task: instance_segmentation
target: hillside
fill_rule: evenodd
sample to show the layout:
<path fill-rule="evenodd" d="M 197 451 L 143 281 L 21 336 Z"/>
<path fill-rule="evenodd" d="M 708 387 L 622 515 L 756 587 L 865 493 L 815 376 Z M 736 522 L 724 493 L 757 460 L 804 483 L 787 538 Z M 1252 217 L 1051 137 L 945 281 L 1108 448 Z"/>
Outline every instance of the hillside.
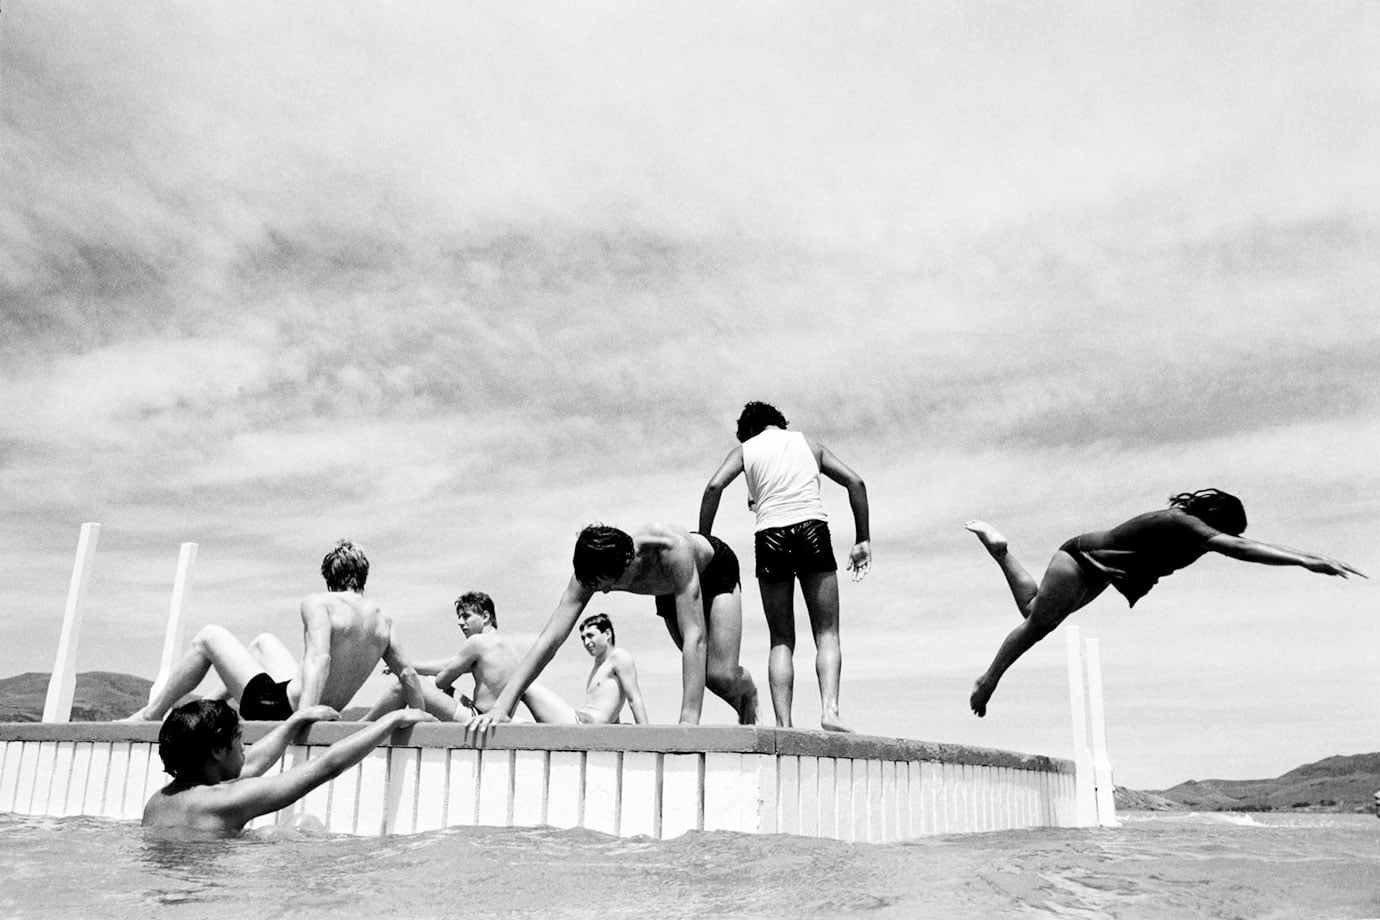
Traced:
<path fill-rule="evenodd" d="M 147 702 L 152 682 L 146 679 L 122 673 L 96 671 L 79 673 L 76 678 L 71 721 L 108 721 L 128 716 Z M 0 721 L 15 722 L 35 722 L 41 720 L 50 674 L 31 672 L 0 680 Z"/>
<path fill-rule="evenodd" d="M 1196 810 L 1235 811 L 1264 811 L 1296 809 L 1348 811 L 1366 810 L 1373 805 L 1373 794 L 1380 789 L 1380 753 L 1346 756 L 1335 756 L 1296 768 L 1275 779 L 1253 780 L 1190 780 L 1156 794 Z"/>

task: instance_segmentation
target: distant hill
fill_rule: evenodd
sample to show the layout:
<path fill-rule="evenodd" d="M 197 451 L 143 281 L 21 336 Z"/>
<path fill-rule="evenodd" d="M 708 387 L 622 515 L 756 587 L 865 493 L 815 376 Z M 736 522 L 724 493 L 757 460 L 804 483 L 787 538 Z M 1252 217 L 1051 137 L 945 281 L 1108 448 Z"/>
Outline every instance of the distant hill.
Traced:
<path fill-rule="evenodd" d="M 76 678 L 71 721 L 110 721 L 128 716 L 147 702 L 152 682 L 146 679 L 122 673 L 95 671 L 79 673 Z M 31 672 L 0 680 L 0 722 L 36 722 L 41 721 L 50 674 Z"/>
<path fill-rule="evenodd" d="M 1117 787 L 1117 806 L 1131 810 L 1160 810 L 1178 807 L 1204 811 L 1262 811 L 1295 810 L 1351 812 L 1373 810 L 1373 794 L 1380 789 L 1380 752 L 1346 756 L 1334 756 L 1296 768 L 1274 779 L 1252 780 L 1190 780 L 1165 790 L 1149 793 Z"/>

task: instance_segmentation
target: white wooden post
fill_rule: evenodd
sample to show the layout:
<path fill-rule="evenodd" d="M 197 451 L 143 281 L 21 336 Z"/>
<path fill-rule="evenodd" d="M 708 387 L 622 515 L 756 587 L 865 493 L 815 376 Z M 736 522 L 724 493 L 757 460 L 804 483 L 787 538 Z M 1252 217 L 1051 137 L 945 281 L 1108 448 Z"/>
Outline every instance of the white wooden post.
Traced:
<path fill-rule="evenodd" d="M 1095 639 L 1087 639 L 1085 645 L 1089 700 L 1089 715 L 1091 726 L 1093 771 L 1096 787 L 1097 823 L 1101 826 L 1115 827 L 1120 825 L 1116 818 L 1113 774 L 1107 751 L 1099 641 Z"/>
<path fill-rule="evenodd" d="M 1084 827 L 1097 825 L 1097 807 L 1093 766 L 1088 744 L 1087 722 L 1082 645 L 1078 626 L 1065 626 L 1068 656 L 1068 668 L 1073 736 L 1073 758 L 1075 765 L 1075 826 Z"/>
<path fill-rule="evenodd" d="M 54 666 L 47 691 L 42 722 L 69 722 L 75 687 L 75 660 L 81 621 L 78 602 L 87 582 L 99 534 L 100 524 L 88 522 L 82 525 L 66 605 L 63 624 Z"/>
<path fill-rule="evenodd" d="M 179 559 L 175 577 L 169 611 L 164 645 L 158 674 L 151 688 L 149 698 L 150 703 L 160 694 L 183 647 L 182 613 L 190 583 L 191 570 L 196 560 L 198 544 L 187 542 L 181 544 Z"/>

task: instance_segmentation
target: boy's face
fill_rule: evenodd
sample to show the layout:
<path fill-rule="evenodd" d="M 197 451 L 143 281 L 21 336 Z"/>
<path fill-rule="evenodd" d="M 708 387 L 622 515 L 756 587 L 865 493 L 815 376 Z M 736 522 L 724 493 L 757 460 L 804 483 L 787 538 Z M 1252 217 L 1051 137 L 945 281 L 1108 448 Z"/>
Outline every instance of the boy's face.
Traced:
<path fill-rule="evenodd" d="M 581 641 L 589 654 L 596 656 L 606 651 L 609 646 L 609 633 L 600 629 L 595 624 L 589 624 L 582 628 L 580 634 Z"/>
<path fill-rule="evenodd" d="M 461 607 L 457 614 L 460 626 L 466 637 L 472 636 L 482 632 L 487 622 L 485 615 L 476 607 Z"/>
<path fill-rule="evenodd" d="M 226 749 L 221 761 L 227 779 L 235 779 L 239 777 L 244 765 L 244 751 L 241 730 L 237 729 L 231 744 Z"/>

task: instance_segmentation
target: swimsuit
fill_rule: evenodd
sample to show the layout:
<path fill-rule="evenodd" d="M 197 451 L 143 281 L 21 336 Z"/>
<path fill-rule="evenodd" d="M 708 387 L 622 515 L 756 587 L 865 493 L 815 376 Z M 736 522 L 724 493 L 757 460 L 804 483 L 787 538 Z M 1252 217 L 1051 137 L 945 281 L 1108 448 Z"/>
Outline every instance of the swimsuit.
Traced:
<path fill-rule="evenodd" d="M 731 594 L 741 583 L 739 562 L 733 550 L 719 538 L 711 535 L 703 535 L 714 550 L 711 560 L 699 574 L 700 587 L 707 625 L 713 598 L 722 594 Z M 675 594 L 656 595 L 656 614 L 667 621 L 668 628 L 676 627 Z"/>
<path fill-rule="evenodd" d="M 782 527 L 777 527 L 756 531 L 755 538 L 756 577 L 767 580 L 791 580 L 794 576 L 838 571 L 833 553 L 829 528 L 826 521 L 813 519 Z"/>
<path fill-rule="evenodd" d="M 804 435 L 798 432 L 769 428 L 743 443 L 743 459 L 751 505 L 756 513 L 755 542 L 756 576 L 766 580 L 790 580 L 799 575 L 833 572 L 837 570 L 825 510 L 819 495 L 819 465 Z"/>
<path fill-rule="evenodd" d="M 1220 533 L 1200 519 L 1181 510 L 1172 508 L 1140 515 L 1110 530 L 1083 534 L 1068 540 L 1059 549 L 1069 554 L 1095 583 L 1108 582 L 1125 597 L 1131 607 L 1152 588 L 1159 579 L 1187 566 L 1207 552 L 1206 541 Z"/>
<path fill-rule="evenodd" d="M 260 672 L 247 682 L 239 702 L 239 714 L 242 719 L 250 721 L 282 721 L 291 716 L 294 710 L 289 700 L 286 689 L 289 681 L 275 682 L 271 676 L 265 672 Z"/>

